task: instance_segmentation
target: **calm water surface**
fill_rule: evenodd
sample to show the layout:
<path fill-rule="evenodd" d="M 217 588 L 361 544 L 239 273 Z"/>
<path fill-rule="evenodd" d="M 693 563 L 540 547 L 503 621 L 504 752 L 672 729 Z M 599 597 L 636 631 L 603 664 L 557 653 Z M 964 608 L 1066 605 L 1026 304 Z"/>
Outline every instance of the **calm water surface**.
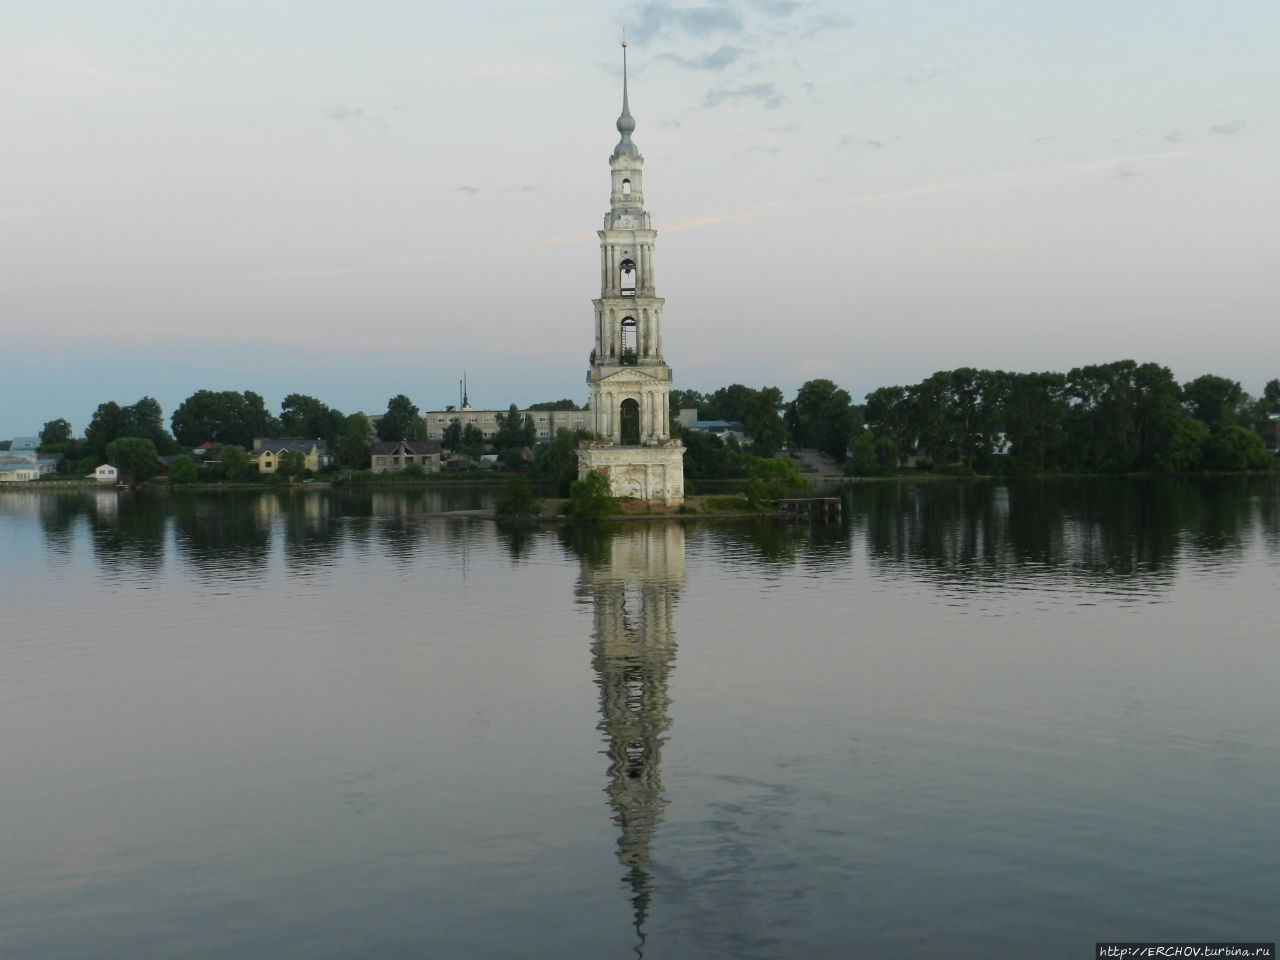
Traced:
<path fill-rule="evenodd" d="M 423 492 L 141 496 L 109 492 L 0 493 L 0 954 L 6 958 L 790 957 L 1090 957 L 1095 940 L 1276 940 L 1280 932 L 1280 485 L 1236 479 L 1198 482 L 1086 481 L 859 486 L 845 491 L 845 525 L 828 529 L 753 523 L 631 525 L 596 534 L 503 527 L 437 513 L 474 504 L 476 495 Z"/>

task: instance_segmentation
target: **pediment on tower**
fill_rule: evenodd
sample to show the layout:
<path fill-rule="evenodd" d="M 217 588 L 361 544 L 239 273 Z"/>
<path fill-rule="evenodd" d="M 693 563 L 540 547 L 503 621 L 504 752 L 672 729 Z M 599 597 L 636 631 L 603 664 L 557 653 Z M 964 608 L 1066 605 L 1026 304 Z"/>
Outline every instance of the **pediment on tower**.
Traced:
<path fill-rule="evenodd" d="M 661 382 L 656 378 L 640 371 L 635 369 L 625 369 L 597 381 L 602 384 L 618 385 L 625 384 L 652 384 Z"/>

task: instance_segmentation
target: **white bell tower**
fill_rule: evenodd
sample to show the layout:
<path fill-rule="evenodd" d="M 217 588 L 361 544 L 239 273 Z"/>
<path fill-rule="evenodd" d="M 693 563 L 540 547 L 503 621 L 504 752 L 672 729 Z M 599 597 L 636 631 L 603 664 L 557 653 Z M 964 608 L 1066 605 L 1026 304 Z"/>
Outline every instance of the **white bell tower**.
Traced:
<path fill-rule="evenodd" d="M 674 504 L 683 502 L 683 445 L 670 436 L 669 393 L 673 377 L 663 357 L 662 310 L 665 301 L 656 295 L 654 248 L 656 233 L 644 208 L 643 158 L 631 137 L 636 123 L 629 110 L 624 40 L 623 106 L 616 125 L 621 137 L 609 160 L 611 171 L 610 206 L 598 235 L 601 243 L 601 295 L 593 301 L 595 310 L 594 342 L 587 379 L 590 395 L 591 429 L 597 439 L 584 442 L 579 449 L 579 477 L 598 469 L 608 474 L 614 495 Z"/>

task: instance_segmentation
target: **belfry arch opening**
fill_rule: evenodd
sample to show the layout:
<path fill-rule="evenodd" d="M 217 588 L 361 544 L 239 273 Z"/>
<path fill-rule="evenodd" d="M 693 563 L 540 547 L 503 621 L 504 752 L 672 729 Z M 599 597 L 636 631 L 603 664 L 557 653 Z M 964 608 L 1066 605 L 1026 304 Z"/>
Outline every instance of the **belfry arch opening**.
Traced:
<path fill-rule="evenodd" d="M 620 348 L 619 361 L 625 365 L 634 365 L 638 358 L 637 341 L 637 320 L 632 317 L 626 317 L 621 321 L 620 330 Z"/>
<path fill-rule="evenodd" d="M 624 259 L 620 265 L 620 273 L 619 284 L 621 297 L 634 297 L 636 293 L 636 283 L 637 275 L 635 263 L 630 259 Z"/>
<path fill-rule="evenodd" d="M 619 420 L 622 445 L 640 445 L 640 411 L 638 402 L 634 399 L 629 398 L 621 402 Z"/>
<path fill-rule="evenodd" d="M 630 197 L 632 190 L 631 180 L 627 178 L 622 180 L 621 189 L 621 193 L 623 197 Z"/>

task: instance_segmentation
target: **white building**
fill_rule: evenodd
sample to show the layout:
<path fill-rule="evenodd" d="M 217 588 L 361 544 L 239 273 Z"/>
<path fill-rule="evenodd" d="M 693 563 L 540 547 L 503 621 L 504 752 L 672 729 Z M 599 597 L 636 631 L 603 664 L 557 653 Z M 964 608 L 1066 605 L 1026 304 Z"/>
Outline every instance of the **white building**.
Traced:
<path fill-rule="evenodd" d="M 583 442 L 579 449 L 579 478 L 597 470 L 608 474 L 613 494 L 675 505 L 684 501 L 683 444 L 670 436 L 669 394 L 672 374 L 663 357 L 662 326 L 663 299 L 656 294 L 654 255 L 655 232 L 643 204 L 643 158 L 630 136 L 636 125 L 629 111 L 624 43 L 623 108 L 616 125 L 621 137 L 610 158 L 611 178 L 610 208 L 598 233 L 601 244 L 601 294 L 595 305 L 594 347 L 587 377 L 590 393 L 590 421 L 587 429 L 602 439 Z"/>
<path fill-rule="evenodd" d="M 466 405 L 461 409 L 453 408 L 440 411 L 429 411 L 423 415 L 428 440 L 442 440 L 446 429 L 450 423 L 456 421 L 464 427 L 469 424 L 478 428 L 486 440 L 496 434 L 499 428 L 499 417 L 506 417 L 510 410 L 478 410 Z M 519 410 L 520 415 L 532 417 L 535 427 L 535 437 L 538 442 L 552 440 L 559 429 L 574 430 L 586 430 L 590 428 L 591 414 L 583 410 Z"/>

